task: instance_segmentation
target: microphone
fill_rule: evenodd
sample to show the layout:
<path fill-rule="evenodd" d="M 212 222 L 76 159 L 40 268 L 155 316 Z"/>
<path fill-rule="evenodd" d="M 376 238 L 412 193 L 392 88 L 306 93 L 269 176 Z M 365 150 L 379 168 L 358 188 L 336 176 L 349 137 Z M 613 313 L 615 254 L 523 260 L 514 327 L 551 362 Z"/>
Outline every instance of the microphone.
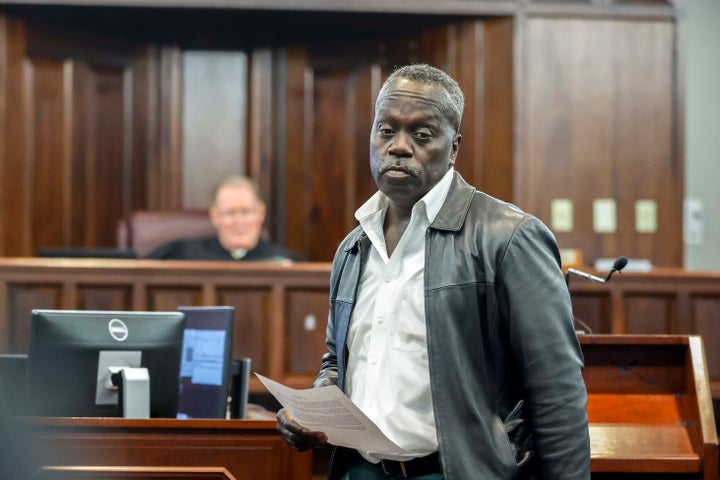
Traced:
<path fill-rule="evenodd" d="M 607 283 L 615 272 L 621 272 L 623 268 L 627 265 L 628 261 L 627 257 L 621 256 L 614 261 L 610 270 L 607 275 L 603 278 L 578 270 L 571 268 L 567 269 L 565 276 L 566 286 L 569 286 L 569 277 L 571 273 L 590 280 L 600 283 Z M 578 323 L 591 334 L 594 334 L 588 325 L 573 315 L 573 320 Z M 578 333 L 586 333 L 583 331 L 575 331 Z"/>
<path fill-rule="evenodd" d="M 627 257 L 621 256 L 614 261 L 612 267 L 608 273 L 604 278 L 599 277 L 586 272 L 570 268 L 566 272 L 565 277 L 566 283 L 569 287 L 569 277 L 571 273 L 578 276 L 603 284 L 609 281 L 612 275 L 616 272 L 621 272 L 623 268 L 627 265 L 628 261 Z"/>

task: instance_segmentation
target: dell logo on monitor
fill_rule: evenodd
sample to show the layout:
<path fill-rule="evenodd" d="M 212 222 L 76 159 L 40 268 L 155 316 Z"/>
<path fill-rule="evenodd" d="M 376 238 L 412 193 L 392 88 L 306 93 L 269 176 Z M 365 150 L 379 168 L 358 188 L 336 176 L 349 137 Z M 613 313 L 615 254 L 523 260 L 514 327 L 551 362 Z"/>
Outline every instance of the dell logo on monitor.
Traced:
<path fill-rule="evenodd" d="M 108 324 L 108 329 L 111 336 L 117 341 L 121 342 L 127 339 L 129 333 L 128 328 L 124 322 L 119 319 L 115 318 L 110 320 Z"/>

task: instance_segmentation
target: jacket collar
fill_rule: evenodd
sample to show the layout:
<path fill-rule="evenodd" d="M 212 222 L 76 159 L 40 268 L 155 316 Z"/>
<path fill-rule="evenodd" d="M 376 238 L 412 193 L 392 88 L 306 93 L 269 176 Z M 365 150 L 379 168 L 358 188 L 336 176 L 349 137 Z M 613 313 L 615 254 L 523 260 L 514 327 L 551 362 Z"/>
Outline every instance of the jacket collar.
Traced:
<path fill-rule="evenodd" d="M 456 231 L 460 230 L 466 219 L 476 189 L 465 181 L 459 173 L 455 170 L 453 180 L 444 203 L 430 227 L 439 230 Z"/>

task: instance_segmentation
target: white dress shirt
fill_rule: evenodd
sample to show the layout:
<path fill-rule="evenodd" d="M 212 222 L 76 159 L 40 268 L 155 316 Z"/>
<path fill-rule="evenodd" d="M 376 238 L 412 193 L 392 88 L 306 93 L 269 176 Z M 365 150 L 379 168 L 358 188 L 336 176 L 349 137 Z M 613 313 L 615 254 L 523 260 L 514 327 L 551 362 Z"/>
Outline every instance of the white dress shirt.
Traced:
<path fill-rule="evenodd" d="M 448 193 L 453 176 L 452 169 L 421 199 L 413 207 L 409 224 L 389 259 L 382 227 L 389 199 L 379 191 L 354 213 L 373 245 L 361 276 L 355 307 L 351 319 L 347 341 L 349 350 L 346 380 L 346 390 L 352 401 L 396 444 L 414 453 L 408 456 L 390 455 L 374 452 L 359 452 L 368 460 L 375 463 L 381 459 L 406 460 L 435 452 L 438 448 L 430 387 L 424 300 L 425 232 L 439 211 Z"/>

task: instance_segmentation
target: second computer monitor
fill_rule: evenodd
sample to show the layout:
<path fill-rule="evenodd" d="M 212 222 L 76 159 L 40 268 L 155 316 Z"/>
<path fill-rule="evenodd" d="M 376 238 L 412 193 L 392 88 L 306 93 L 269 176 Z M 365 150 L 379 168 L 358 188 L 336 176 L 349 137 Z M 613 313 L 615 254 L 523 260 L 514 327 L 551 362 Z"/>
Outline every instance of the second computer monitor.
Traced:
<path fill-rule="evenodd" d="M 178 418 L 225 418 L 228 407 L 229 386 L 232 346 L 234 307 L 179 307 L 178 310 L 184 314 L 186 320 L 180 373 Z"/>

